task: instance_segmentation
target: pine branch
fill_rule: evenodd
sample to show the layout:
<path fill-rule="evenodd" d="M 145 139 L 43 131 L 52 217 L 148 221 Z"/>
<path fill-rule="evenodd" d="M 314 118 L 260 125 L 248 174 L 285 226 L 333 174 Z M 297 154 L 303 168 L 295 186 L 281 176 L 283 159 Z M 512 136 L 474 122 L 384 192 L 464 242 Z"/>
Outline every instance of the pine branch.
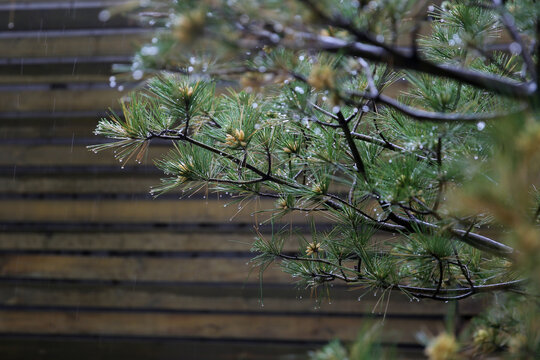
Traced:
<path fill-rule="evenodd" d="M 302 40 L 301 49 L 343 54 L 359 57 L 404 69 L 422 72 L 428 74 L 448 78 L 501 95 L 513 98 L 528 100 L 532 99 L 539 90 L 535 82 L 520 83 L 511 79 L 473 70 L 443 64 L 439 65 L 417 57 L 411 48 L 397 48 L 385 46 L 381 43 L 375 45 L 358 42 L 351 42 L 334 37 L 318 35 L 304 32 L 297 32 L 289 29 L 295 39 Z M 274 42 L 278 34 L 269 31 L 250 28 L 245 28 L 247 32 L 267 40 L 267 44 L 274 46 L 279 44 L 293 49 L 300 48 L 296 43 Z"/>

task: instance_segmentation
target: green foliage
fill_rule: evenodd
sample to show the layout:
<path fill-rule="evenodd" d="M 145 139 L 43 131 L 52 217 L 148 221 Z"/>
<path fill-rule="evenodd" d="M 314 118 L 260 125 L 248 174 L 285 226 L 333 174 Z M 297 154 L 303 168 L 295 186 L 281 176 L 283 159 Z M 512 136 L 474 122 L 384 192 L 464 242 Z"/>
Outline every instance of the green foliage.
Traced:
<path fill-rule="evenodd" d="M 336 340 L 329 343 L 321 349 L 309 354 L 310 360 L 358 360 L 383 359 L 391 359 L 395 358 L 393 351 L 382 347 L 380 339 L 381 325 L 380 323 L 364 325 L 359 332 L 354 342 L 348 346 L 344 346 L 341 342 Z"/>
<path fill-rule="evenodd" d="M 92 147 L 94 151 L 112 149 L 124 164 L 135 155 L 140 160 L 152 138 L 174 139 L 174 150 L 155 163 L 168 176 L 152 191 L 158 194 L 179 187 L 189 191 L 205 190 L 232 193 L 241 208 L 243 199 L 272 198 L 274 208 L 261 210 L 262 221 L 286 229 L 295 213 L 312 215 L 311 241 L 294 232 L 256 236 L 253 264 L 263 271 L 275 261 L 303 287 L 315 288 L 338 282 L 384 294 L 398 289 L 410 297 L 450 301 L 497 290 L 537 293 L 540 289 L 539 195 L 540 159 L 539 93 L 534 63 L 539 55 L 533 51 L 539 6 L 533 1 L 511 2 L 444 1 L 440 6 L 405 0 L 355 1 L 236 0 L 224 3 L 209 0 L 180 2 L 158 10 L 167 14 L 155 20 L 161 27 L 154 40 L 137 54 L 132 70 L 153 73 L 164 70 L 122 106 L 124 119 L 114 114 L 100 122 L 95 132 L 115 141 Z M 369 334 L 349 350 L 336 342 L 312 356 L 318 359 L 349 358 L 359 359 L 382 356 Z M 454 357 L 459 348 L 454 337 L 444 333 L 430 345 L 428 354 L 433 360 Z M 296 254 L 283 253 L 284 241 L 297 240 L 300 248 Z M 490 229 L 503 235 L 496 239 L 487 236 Z M 330 225 L 326 232 L 317 228 L 320 221 Z M 539 329 L 528 328 L 535 340 Z M 536 317 L 539 308 L 531 307 Z"/>

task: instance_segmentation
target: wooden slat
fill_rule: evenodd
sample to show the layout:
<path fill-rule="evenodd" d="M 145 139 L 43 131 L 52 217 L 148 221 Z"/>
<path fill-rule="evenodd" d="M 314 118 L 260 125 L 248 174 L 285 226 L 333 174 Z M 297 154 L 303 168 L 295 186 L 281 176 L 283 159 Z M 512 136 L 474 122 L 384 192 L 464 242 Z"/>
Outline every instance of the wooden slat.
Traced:
<path fill-rule="evenodd" d="M 365 321 L 354 317 L 319 316 L 315 317 L 295 316 L 234 315 L 222 314 L 193 314 L 125 313 L 61 311 L 11 311 L 0 311 L 0 333 L 19 334 L 29 333 L 52 334 L 138 335 L 181 337 L 191 337 L 241 339 L 289 340 L 327 341 L 337 337 L 344 340 L 353 340 L 359 328 Z M 385 324 L 385 339 L 405 344 L 418 344 L 414 334 L 421 328 L 436 334 L 445 327 L 442 321 L 425 319 L 415 322 L 409 319 L 387 318 Z"/>
<path fill-rule="evenodd" d="M 104 151 L 97 154 L 91 151 L 84 145 L 68 145 L 44 145 L 28 146 L 0 145 L 0 165 L 7 165 L 16 164 L 19 166 L 37 165 L 41 166 L 60 165 L 115 165 L 119 167 L 123 165 L 116 160 L 112 151 Z M 143 164 L 153 164 L 153 160 L 162 156 L 172 149 L 170 145 L 159 145 L 151 144 L 147 153 L 143 158 Z M 119 93 L 113 91 L 110 96 L 118 97 Z M 92 134 L 84 134 L 87 138 L 92 138 Z M 106 101 L 113 102 L 114 99 L 110 98 Z M 132 160 L 129 164 L 133 165 L 134 161 Z M 107 94 L 102 94 L 99 96 L 104 96 Z M 73 93 L 71 96 L 76 97 Z M 90 102 L 90 99 L 85 100 Z M 96 143 L 98 142 L 96 136 Z"/>
<path fill-rule="evenodd" d="M 4 91 L 0 92 L 0 109 L 5 112 L 16 111 L 49 111 L 53 113 L 56 111 L 72 111 L 99 110 L 116 107 L 121 96 L 129 90 L 127 89 L 120 91 L 116 88 L 103 88 L 84 90 L 49 90 L 23 91 L 19 90 L 11 91 Z"/>
<path fill-rule="evenodd" d="M 46 256 L 36 255 L 0 255 L 0 276 L 12 278 L 57 279 L 96 280 L 139 282 L 232 282 L 243 283 L 248 281 L 252 283 L 258 283 L 258 270 L 248 279 L 252 266 L 249 262 L 249 258 L 195 258 L 191 259 L 163 258 L 106 257 L 65 256 L 57 255 Z M 263 276 L 268 283 L 278 283 L 289 282 L 290 276 L 282 272 L 277 266 L 270 266 Z"/>
<path fill-rule="evenodd" d="M 56 251 L 105 252 L 203 252 L 215 252 L 220 251 L 235 252 L 249 252 L 257 235 L 253 229 L 248 228 L 243 231 L 239 229 L 234 232 L 219 232 L 208 230 L 204 232 L 190 231 L 184 233 L 167 231 L 127 232 L 17 232 L 0 232 L 0 251 Z M 289 252 L 297 252 L 304 243 L 296 233 L 283 236 L 286 240 L 282 251 Z M 373 242 L 377 243 L 397 238 L 387 233 L 379 232 L 372 237 Z M 311 241 L 311 234 L 301 234 L 301 238 L 307 241 Z M 271 240 L 271 234 L 262 231 L 261 235 Z"/>
<path fill-rule="evenodd" d="M 34 84 L 38 83 L 51 84 L 60 84 L 81 82 L 88 83 L 102 83 L 108 80 L 111 75 L 110 67 L 105 67 L 95 74 L 79 74 L 75 73 L 73 74 L 65 67 L 64 67 L 65 71 L 59 70 L 59 74 L 53 74 L 46 76 L 36 75 L 28 72 L 26 67 L 24 73 L 20 75 L 20 68 L 16 69 L 12 67 L 13 71 L 9 74 L 5 75 L 0 74 L 0 84 L 11 84 L 15 83 L 24 84 Z"/>
<path fill-rule="evenodd" d="M 96 336 L 92 337 L 76 336 L 33 336 L 29 337 L 19 336 L 0 337 L 0 352 L 5 359 L 24 360 L 28 359 L 51 360 L 96 360 L 143 359 L 178 360 L 180 354 L 182 360 L 230 360 L 247 359 L 251 360 L 304 359 L 309 351 L 323 346 L 314 342 L 304 343 L 253 341 L 226 341 L 215 339 L 165 339 L 112 337 Z M 418 359 L 418 354 L 422 353 L 421 349 L 404 348 L 400 351 L 401 359 Z M 406 355 L 411 357 L 402 357 Z"/>
<path fill-rule="evenodd" d="M 114 14 L 105 22 L 99 21 L 99 14 L 105 8 L 106 4 L 96 2 L 92 3 L 88 2 L 86 4 L 78 2 L 65 3 L 65 6 L 57 2 L 56 4 L 51 2 L 49 6 L 32 4 L 26 5 L 18 4 L 18 0 L 14 4 L 15 6 L 11 7 L 0 4 L 0 31 L 26 31 L 76 29 L 109 28 L 117 28 L 138 26 L 136 20 L 120 16 Z"/>
<path fill-rule="evenodd" d="M 17 9 L 22 9 L 30 7 L 38 7 L 51 8 L 55 7 L 64 8 L 69 8 L 88 7 L 88 4 L 99 4 L 99 6 L 107 7 L 109 6 L 120 5 L 126 3 L 128 3 L 132 0 L 17 0 L 12 2 L 10 0 L 2 6 L 2 10 Z"/>
<path fill-rule="evenodd" d="M 197 224 L 240 223 L 255 225 L 257 221 L 263 221 L 269 218 L 269 213 L 255 214 L 256 211 L 272 208 L 275 202 L 269 200 L 253 200 L 247 203 L 240 211 L 236 205 L 225 206 L 229 201 L 211 199 L 206 202 L 199 200 L 183 199 L 181 200 L 161 200 L 157 201 L 145 200 L 140 201 L 116 200 L 0 200 L 0 221 L 7 222 L 23 221 L 28 222 L 66 222 L 135 223 L 147 222 Z M 305 223 L 310 219 L 306 216 L 297 212 L 283 218 L 285 223 L 290 220 L 299 223 Z M 321 218 L 321 214 L 315 214 L 314 219 Z"/>
<path fill-rule="evenodd" d="M 84 251 L 169 251 L 180 252 L 225 251 L 249 251 L 255 238 L 254 230 L 234 233 L 194 232 L 182 233 L 160 232 L 133 232 L 111 233 L 106 232 L 92 233 L 14 233 L 0 232 L 0 250 L 61 250 Z M 286 243 L 285 251 L 298 251 L 298 242 L 294 240 Z"/>
<path fill-rule="evenodd" d="M 1 140 L 16 139 L 32 140 L 33 139 L 56 139 L 60 138 L 67 139 L 87 137 L 98 139 L 98 137 L 92 135 L 99 120 L 99 116 L 95 116 L 88 118 L 61 117 L 62 113 L 57 111 L 57 117 L 50 118 L 40 117 L 32 119 L 2 119 L 0 122 L 0 144 Z M 102 109 L 103 112 L 107 109 Z"/>
<path fill-rule="evenodd" d="M 103 29 L 54 31 L 18 32 L 6 32 L 0 34 L 0 46 L 3 58 L 33 57 L 92 56 L 125 55 L 132 55 L 136 46 L 149 37 L 148 30 L 134 28 L 121 30 L 113 29 Z"/>
<path fill-rule="evenodd" d="M 451 305 L 431 300 L 411 301 L 403 294 L 396 292 L 392 293 L 388 302 L 387 296 L 380 300 L 381 293 L 374 297 L 372 293 L 364 294 L 363 290 L 347 291 L 343 288 L 335 289 L 327 295 L 321 289 L 323 297 L 319 299 L 310 295 L 309 291 L 269 288 L 245 290 L 221 287 L 213 290 L 199 291 L 178 287 L 159 288 L 141 285 L 135 286 L 126 286 L 55 284 L 0 284 L 0 304 L 5 306 L 34 308 L 41 307 L 67 307 L 83 309 L 92 309 L 107 308 L 111 310 L 164 311 L 202 311 L 206 310 L 224 312 L 289 313 L 301 313 L 317 315 L 324 314 L 338 314 L 354 316 L 393 316 L 417 316 L 424 318 L 431 316 L 445 317 Z M 485 304 L 481 299 L 468 299 L 460 303 L 460 315 L 469 316 L 478 313 Z"/>
<path fill-rule="evenodd" d="M 159 184 L 160 174 L 154 174 L 150 175 L 125 173 L 108 175 L 65 175 L 24 175 L 17 174 L 17 169 L 13 170 L 11 175 L 5 176 L 0 176 L 0 188 L 2 193 L 17 194 L 99 194 L 103 193 L 112 194 L 141 194 L 148 193 L 151 187 Z"/>

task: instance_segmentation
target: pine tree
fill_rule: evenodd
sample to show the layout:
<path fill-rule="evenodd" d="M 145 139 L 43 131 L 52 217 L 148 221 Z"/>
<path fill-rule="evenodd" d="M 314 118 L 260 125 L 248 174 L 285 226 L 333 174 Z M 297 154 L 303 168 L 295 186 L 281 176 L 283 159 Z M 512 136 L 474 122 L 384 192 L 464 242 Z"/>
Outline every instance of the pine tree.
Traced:
<path fill-rule="evenodd" d="M 291 236 L 289 230 L 255 238 L 253 263 L 263 269 L 276 261 L 303 286 L 315 288 L 339 281 L 357 288 L 377 290 L 385 296 L 391 291 L 400 291 L 411 298 L 456 301 L 481 293 L 504 292 L 506 309 L 479 319 L 470 342 L 473 352 L 507 351 L 517 357 L 533 358 L 540 350 L 538 295 L 540 287 L 540 149 L 538 40 L 540 4 L 532 0 L 510 1 L 446 1 L 439 5 L 407 0 L 352 1 L 324 0 L 230 0 L 226 1 L 177 1 L 173 5 L 150 2 L 151 9 L 142 9 L 141 17 L 158 27 L 155 37 L 136 54 L 131 71 L 148 74 L 147 85 L 123 104 L 123 118 L 114 114 L 100 122 L 95 133 L 116 141 L 94 146 L 93 150 L 113 149 L 120 161 L 140 160 L 152 139 L 169 139 L 175 143 L 169 154 L 155 163 L 167 176 L 151 192 L 157 196 L 174 188 L 210 190 L 235 194 L 235 199 L 274 198 L 271 222 L 298 213 L 308 213 L 313 219 L 310 241 L 298 235 L 301 248 L 296 256 L 282 252 L 283 245 Z M 459 348 L 454 337 L 444 333 L 425 350 L 431 359 L 455 359 Z M 348 356 L 342 346 L 334 342 L 325 351 L 331 356 Z M 318 230 L 316 222 L 330 219 L 333 225 L 329 231 Z M 393 234 L 384 241 L 372 235 L 382 232 Z M 357 358 L 374 356 L 367 352 Z"/>

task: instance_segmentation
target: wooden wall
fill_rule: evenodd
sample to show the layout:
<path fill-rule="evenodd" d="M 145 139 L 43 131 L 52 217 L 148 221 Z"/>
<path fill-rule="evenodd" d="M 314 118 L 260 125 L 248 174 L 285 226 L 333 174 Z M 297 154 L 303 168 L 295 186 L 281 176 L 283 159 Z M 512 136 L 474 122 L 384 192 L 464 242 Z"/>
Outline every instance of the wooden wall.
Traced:
<path fill-rule="evenodd" d="M 268 204 L 264 201 L 251 203 L 240 213 L 235 205 L 226 207 L 227 195 L 195 196 L 178 200 L 181 194 L 173 193 L 154 200 L 148 195 L 149 186 L 160 181 L 151 159 L 169 148 L 166 142 L 155 143 L 143 165 L 122 167 L 107 153 L 94 154 L 85 147 L 102 140 L 91 134 L 101 113 L 124 93 L 108 86 L 112 63 L 128 63 L 134 45 L 150 34 L 127 18 L 117 16 L 102 24 L 96 18 L 104 6 L 122 1 L 21 0 L 0 2 L 0 208 L 0 358 L 9 359 L 303 359 L 307 352 L 335 337 L 350 341 L 364 322 L 382 318 L 386 302 L 378 302 L 380 295 L 368 294 L 358 301 L 363 292 L 336 287 L 328 298 L 318 304 L 309 292 L 296 289 L 291 279 L 276 268 L 267 269 L 262 287 L 263 307 L 258 272 L 249 265 L 253 226 L 259 220 L 251 212 Z M 415 336 L 418 331 L 435 333 L 443 329 L 446 304 L 411 301 L 399 293 L 391 295 L 385 322 L 385 340 L 398 343 L 398 351 L 404 359 L 422 356 Z M 465 320 L 478 311 L 478 303 L 470 301 L 461 305 L 461 317 Z M 295 225 L 306 226 L 304 216 L 290 219 Z M 136 85 L 128 80 L 123 85 L 126 90 Z M 286 248 L 292 252 L 298 246 L 291 242 Z M 272 230 L 265 225 L 260 230 L 267 234 Z"/>

